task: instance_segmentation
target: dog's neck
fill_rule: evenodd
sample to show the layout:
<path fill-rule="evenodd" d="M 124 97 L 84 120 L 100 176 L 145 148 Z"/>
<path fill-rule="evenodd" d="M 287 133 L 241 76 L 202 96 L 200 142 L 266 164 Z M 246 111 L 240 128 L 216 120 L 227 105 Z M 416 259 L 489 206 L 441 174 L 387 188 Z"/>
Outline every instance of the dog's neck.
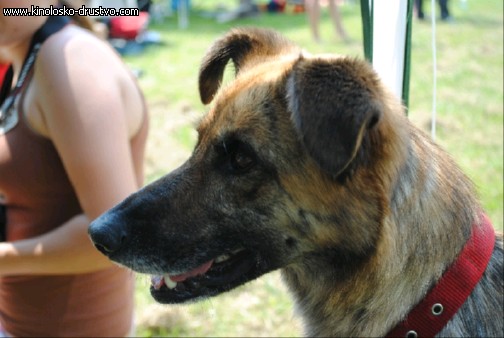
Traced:
<path fill-rule="evenodd" d="M 495 246 L 495 232 L 487 216 L 483 214 L 479 221 L 473 225 L 472 235 L 465 244 L 454 263 L 444 272 L 442 277 L 421 301 L 409 313 L 403 321 L 387 334 L 387 337 L 404 337 L 410 334 L 414 336 L 436 336 L 447 324 L 463 305 L 481 279 L 490 261 Z"/>
<path fill-rule="evenodd" d="M 426 156 L 421 157 L 427 161 L 422 162 L 415 156 L 407 156 L 406 160 L 398 169 L 398 175 L 390 193 L 391 199 L 388 216 L 382 221 L 376 249 L 367 256 L 355 257 L 348 256 L 348 264 L 334 265 L 334 257 L 321 255 L 315 264 L 324 264 L 326 273 L 319 275 L 325 269 L 309 269 L 315 261 L 308 259 L 301 268 L 291 267 L 283 270 L 284 279 L 296 293 L 295 297 L 300 309 L 305 309 L 306 334 L 310 336 L 383 336 L 391 328 L 396 325 L 439 279 L 448 266 L 454 261 L 470 235 L 472 224 L 480 210 L 475 207 L 479 204 L 471 199 L 473 195 L 471 183 L 449 159 L 445 159 L 443 153 L 443 158 Z M 433 147 L 427 137 L 420 136 L 411 142 L 409 151 L 417 153 Z M 319 332 L 319 328 L 328 328 L 328 332 Z M 438 178 L 443 175 L 450 175 L 450 178 Z M 317 288 L 323 288 L 329 292 L 321 292 Z M 309 272 L 316 271 L 316 275 Z"/>

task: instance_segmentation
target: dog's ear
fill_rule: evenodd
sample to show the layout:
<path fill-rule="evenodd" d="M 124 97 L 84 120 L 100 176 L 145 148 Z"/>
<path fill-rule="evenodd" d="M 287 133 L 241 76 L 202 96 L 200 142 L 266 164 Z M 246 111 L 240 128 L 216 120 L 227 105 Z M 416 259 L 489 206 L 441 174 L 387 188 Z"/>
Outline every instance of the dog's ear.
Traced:
<path fill-rule="evenodd" d="M 319 166 L 333 177 L 337 177 L 347 169 L 355 158 L 366 134 L 374 126 L 378 123 L 382 113 L 381 102 L 378 98 L 379 85 L 377 76 L 369 65 L 363 61 L 348 58 L 332 59 L 306 59 L 302 57 L 295 63 L 287 81 L 287 100 L 294 124 L 311 157 L 317 162 Z"/>
<path fill-rule="evenodd" d="M 234 65 L 236 74 L 245 68 L 263 61 L 270 57 L 278 55 L 282 53 L 294 50 L 298 50 L 298 48 L 280 34 L 271 30 L 255 28 L 236 28 L 231 31 L 212 45 L 204 57 L 200 68 L 199 77 L 199 89 L 201 101 L 205 104 L 210 103 L 221 84 L 225 68 L 229 60 L 232 60 Z"/>

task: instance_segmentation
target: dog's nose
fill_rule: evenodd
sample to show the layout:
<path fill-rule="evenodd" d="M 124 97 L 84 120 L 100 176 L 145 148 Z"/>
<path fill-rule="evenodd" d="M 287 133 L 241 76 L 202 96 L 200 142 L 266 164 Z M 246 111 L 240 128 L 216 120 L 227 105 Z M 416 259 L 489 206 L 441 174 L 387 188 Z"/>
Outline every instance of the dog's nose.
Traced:
<path fill-rule="evenodd" d="M 93 243 L 98 250 L 105 255 L 109 256 L 119 251 L 123 247 L 127 240 L 127 233 L 122 225 L 111 217 L 106 214 L 104 214 L 91 223 L 88 229 L 88 233 Z"/>

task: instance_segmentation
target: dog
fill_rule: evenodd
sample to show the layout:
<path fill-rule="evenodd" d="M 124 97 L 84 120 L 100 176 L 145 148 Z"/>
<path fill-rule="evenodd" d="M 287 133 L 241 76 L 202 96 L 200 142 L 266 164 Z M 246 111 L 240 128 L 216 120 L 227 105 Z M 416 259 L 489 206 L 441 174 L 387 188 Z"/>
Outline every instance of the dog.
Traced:
<path fill-rule="evenodd" d="M 435 334 L 439 336 L 503 336 L 503 235 L 494 236 L 493 229 L 481 226 L 486 218 L 470 181 L 447 154 L 426 135 L 410 123 L 400 102 L 384 85 L 368 63 L 356 58 L 331 55 L 310 55 L 276 32 L 257 28 L 235 28 L 214 43 L 203 58 L 199 75 L 199 91 L 202 102 L 212 105 L 198 127 L 198 140 L 191 157 L 176 170 L 145 187 L 94 221 L 89 228 L 89 235 L 97 248 L 115 262 L 138 272 L 153 275 L 150 292 L 157 302 L 169 304 L 195 301 L 226 292 L 278 268 L 294 299 L 296 310 L 303 319 L 306 336 L 383 336 L 393 331 L 448 271 L 475 232 L 490 236 L 484 249 L 488 254 L 474 287 Z M 222 85 L 223 74 L 229 61 L 234 65 L 235 77 Z M 445 303 L 436 303 L 431 310 L 436 316 L 451 305 L 449 296 Z M 426 333 L 414 328 L 405 332 L 410 338 Z"/>

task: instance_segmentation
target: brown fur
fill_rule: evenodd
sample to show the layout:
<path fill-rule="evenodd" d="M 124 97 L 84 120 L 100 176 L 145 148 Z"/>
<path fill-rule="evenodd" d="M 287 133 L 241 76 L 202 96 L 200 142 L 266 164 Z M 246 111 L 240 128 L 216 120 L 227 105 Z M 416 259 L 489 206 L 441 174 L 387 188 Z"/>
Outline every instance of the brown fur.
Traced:
<path fill-rule="evenodd" d="M 397 324 L 436 282 L 462 249 L 482 211 L 470 182 L 448 155 L 408 121 L 400 104 L 366 62 L 341 56 L 310 56 L 275 32 L 258 29 L 236 29 L 217 41 L 206 54 L 200 70 L 200 95 L 204 103 L 212 102 L 211 109 L 198 128 L 199 138 L 192 157 L 180 168 L 132 196 L 91 225 L 90 233 L 97 246 L 112 259 L 137 271 L 154 274 L 175 274 L 192 269 L 221 254 L 243 250 L 253 262 L 240 270 L 240 277 L 227 277 L 229 284 L 207 288 L 204 277 L 193 278 L 199 284 L 196 288 L 184 282 L 185 291 L 151 290 L 157 301 L 169 303 L 215 295 L 279 268 L 295 299 L 297 311 L 304 317 L 307 336 L 382 336 Z M 478 287 L 440 335 L 502 335 L 502 237 L 498 238 L 491 263 Z M 236 77 L 228 86 L 220 86 L 224 69 L 230 59 L 235 65 Z"/>

